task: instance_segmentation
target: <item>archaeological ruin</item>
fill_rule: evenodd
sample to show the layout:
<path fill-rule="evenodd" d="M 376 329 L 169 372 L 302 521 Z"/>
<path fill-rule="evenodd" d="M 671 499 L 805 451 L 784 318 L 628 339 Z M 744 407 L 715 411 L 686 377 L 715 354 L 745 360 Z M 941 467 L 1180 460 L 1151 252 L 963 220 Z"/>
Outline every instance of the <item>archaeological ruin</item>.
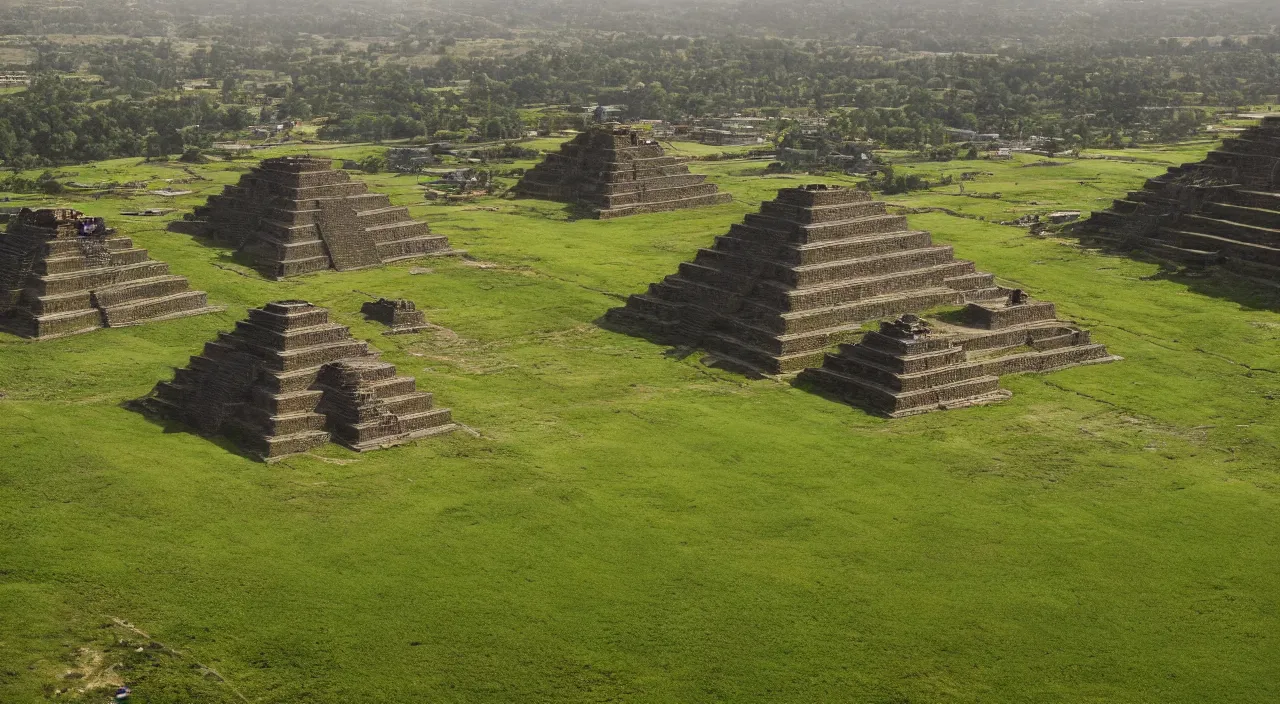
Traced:
<path fill-rule="evenodd" d="M 863 323 L 892 315 L 1001 297 L 991 275 L 977 271 L 971 262 L 955 259 L 951 247 L 934 245 L 928 232 L 909 229 L 905 216 L 888 214 L 884 203 L 871 200 L 869 194 L 849 188 L 817 185 L 781 189 L 774 200 L 763 203 L 759 213 L 751 214 L 661 282 L 651 285 L 646 293 L 631 296 L 624 307 L 611 309 L 605 318 L 614 325 L 674 344 L 702 347 L 738 365 L 769 374 L 784 374 L 822 365 L 825 350 L 858 334 Z"/>
<path fill-rule="evenodd" d="M 1280 116 L 1271 116 L 1225 142 L 1202 162 L 1170 168 L 1166 174 L 1148 180 L 1143 188 L 1115 201 L 1111 208 L 1096 213 L 1079 227 L 1084 239 L 1128 250 L 1141 250 L 1161 259 L 1192 267 L 1216 266 L 1273 286 L 1280 286 Z"/>
<path fill-rule="evenodd" d="M 222 310 L 208 304 L 205 292 L 190 290 L 187 278 L 171 274 L 167 264 L 149 259 L 148 250 L 136 247 L 130 238 L 120 236 L 99 217 L 88 217 L 73 209 L 24 209 L 10 220 L 6 232 L 0 236 L 0 326 L 24 337 L 46 339 L 87 332 L 106 327 L 122 327 Z"/>
<path fill-rule="evenodd" d="M 1029 300 L 1020 290 L 1002 290 L 1006 297 L 969 303 L 959 313 L 958 319 L 947 321 L 937 318 L 926 320 L 908 313 L 863 336 L 857 344 L 842 344 L 838 352 L 825 355 L 822 367 L 806 369 L 796 379 L 844 400 L 891 417 L 991 403 L 1008 398 L 1011 393 L 998 387 L 1001 375 L 1052 371 L 1069 367 L 1115 361 L 1103 345 L 1093 343 L 1087 330 L 1057 319 L 1053 303 Z"/>
<path fill-rule="evenodd" d="M 281 157 L 266 159 L 241 178 L 237 186 L 229 186 L 179 223 L 177 228 L 207 237 L 244 253 L 265 275 L 280 278 L 329 269 L 344 271 L 367 268 L 403 259 L 452 253 L 446 237 L 432 234 L 426 223 L 412 220 L 406 207 L 392 205 L 387 195 L 370 192 L 364 181 L 354 180 L 344 171 L 334 169 L 332 160 L 308 157 Z"/>
<path fill-rule="evenodd" d="M 690 173 L 685 159 L 666 155 L 662 145 L 636 130 L 611 124 L 589 129 L 562 146 L 559 152 L 548 154 L 544 161 L 526 173 L 514 189 L 517 194 L 544 199 L 583 204 L 596 217 L 604 219 L 622 216 L 712 205 L 731 201 L 731 195 L 720 192 L 715 184 L 705 182 L 705 176 Z"/>
<path fill-rule="evenodd" d="M 390 329 L 383 334 L 389 335 L 398 334 L 408 334 L 424 330 L 430 327 L 423 312 L 417 309 L 413 302 L 405 299 L 392 299 L 380 298 L 375 301 L 367 302 L 363 304 L 361 312 L 369 319 L 387 325 Z"/>
<path fill-rule="evenodd" d="M 347 327 L 330 321 L 327 310 L 302 301 L 280 301 L 249 311 L 248 318 L 206 345 L 170 382 L 162 382 L 140 404 L 145 411 L 192 426 L 204 434 L 230 436 L 249 454 L 267 460 L 311 450 L 332 440 L 356 451 L 376 449 L 456 430 L 449 409 L 434 407 L 432 394 L 417 391 L 414 378 L 398 376 L 394 366 L 379 359 L 366 342 L 352 338 Z"/>

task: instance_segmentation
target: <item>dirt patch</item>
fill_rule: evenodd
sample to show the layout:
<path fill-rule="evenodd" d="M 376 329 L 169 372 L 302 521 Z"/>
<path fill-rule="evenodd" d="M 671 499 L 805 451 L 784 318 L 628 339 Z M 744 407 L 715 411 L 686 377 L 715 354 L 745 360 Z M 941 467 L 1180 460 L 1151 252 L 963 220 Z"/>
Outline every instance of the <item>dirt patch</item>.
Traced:
<path fill-rule="evenodd" d="M 113 692 L 118 688 L 124 686 L 124 679 L 115 671 L 122 663 L 115 657 L 108 657 L 105 652 L 91 647 L 81 647 L 75 652 L 75 665 L 60 676 L 61 686 L 55 689 L 55 694 L 60 695 L 69 693 L 86 694 L 101 692 L 105 694 Z"/>

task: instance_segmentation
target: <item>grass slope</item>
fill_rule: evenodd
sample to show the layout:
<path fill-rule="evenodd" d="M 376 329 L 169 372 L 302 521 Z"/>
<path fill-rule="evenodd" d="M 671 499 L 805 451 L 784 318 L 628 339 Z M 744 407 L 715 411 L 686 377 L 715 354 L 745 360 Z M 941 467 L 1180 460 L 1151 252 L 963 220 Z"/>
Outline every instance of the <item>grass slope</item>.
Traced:
<path fill-rule="evenodd" d="M 142 702 L 536 701 L 1259 702 L 1279 700 L 1280 601 L 1280 316 L 1267 300 L 1246 306 L 1229 283 L 1164 276 L 1155 265 L 1093 252 L 989 222 L 1029 208 L 1092 207 L 1164 169 L 1159 163 L 1074 162 L 1055 168 L 1018 163 L 918 165 L 903 168 L 987 170 L 970 188 L 1003 193 L 999 201 L 930 193 L 893 199 L 910 207 L 946 207 L 971 217 L 913 214 L 912 221 L 998 277 L 1058 303 L 1061 314 L 1082 321 L 1125 362 L 1005 380 L 1016 396 L 1000 405 L 886 421 L 774 381 L 746 379 L 593 324 L 608 308 L 669 272 L 780 187 L 813 179 L 758 178 L 761 163 L 696 163 L 737 198 L 723 207 L 606 221 L 573 220 L 559 203 L 491 199 L 467 206 L 423 205 L 410 177 L 370 177 L 473 256 L 271 283 L 155 219 L 114 216 L 119 210 L 163 204 L 159 198 L 85 200 L 80 207 L 110 219 L 230 310 L 214 315 L 36 344 L 0 335 L 0 702 L 84 699 L 77 689 L 124 678 Z M 335 447 L 270 466 L 249 461 L 210 441 L 122 409 L 253 306 L 293 296 L 324 305 L 476 431 L 361 456 Z M 389 338 L 359 316 L 360 291 L 414 298 L 447 333 Z M 78 170 L 127 180 L 182 176 L 177 168 L 120 161 Z M 198 166 L 197 194 L 177 201 L 185 209 L 237 177 L 242 165 Z"/>

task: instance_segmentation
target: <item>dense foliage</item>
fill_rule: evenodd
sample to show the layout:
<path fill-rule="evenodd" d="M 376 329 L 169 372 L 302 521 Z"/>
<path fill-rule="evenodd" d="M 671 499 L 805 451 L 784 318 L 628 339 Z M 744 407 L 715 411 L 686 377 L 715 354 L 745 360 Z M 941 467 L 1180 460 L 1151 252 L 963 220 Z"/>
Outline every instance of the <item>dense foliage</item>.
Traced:
<path fill-rule="evenodd" d="M 0 10 L 0 28 L 14 34 L 1 41 L 32 56 L 28 70 L 42 76 L 29 91 L 0 100 L 0 159 L 13 166 L 181 151 L 260 122 L 326 118 L 321 138 L 356 141 L 420 138 L 510 139 L 530 128 L 564 126 L 529 108 L 562 104 L 567 115 L 597 101 L 622 105 L 624 117 L 678 121 L 735 113 L 826 116 L 843 136 L 902 148 L 941 144 L 948 128 L 1062 139 L 1077 146 L 1172 140 L 1197 132 L 1215 108 L 1268 103 L 1280 88 L 1280 38 L 1272 25 L 1244 24 L 1246 14 L 1265 19 L 1278 13 L 1274 7 L 1236 2 L 1218 10 L 1209 22 L 1199 6 L 1163 2 L 1160 12 L 1110 4 L 1086 12 L 1046 9 L 1032 19 L 1026 4 L 1010 2 L 988 22 L 956 15 L 968 5 L 864 6 L 858 3 L 780 5 L 750 2 L 653 7 L 575 2 L 514 3 L 505 10 L 481 2 L 470 15 L 446 2 L 428 9 L 391 3 L 372 13 L 361 3 L 318 4 L 301 11 L 292 1 L 199 3 L 156 0 L 126 9 L 100 2 L 56 9 L 25 6 Z M 703 35 L 662 33 L 676 17 Z M 756 37 L 771 27 L 786 27 L 792 38 Z M 859 27 L 838 38 L 823 30 L 843 24 Z M 94 32 L 92 41 L 67 40 L 67 31 Z M 211 90 L 183 91 L 197 78 L 213 86 Z M 609 19 L 627 33 L 596 31 Z M 1173 39 L 1155 34 L 1159 30 L 1200 35 Z M 749 28 L 738 36 L 715 30 L 727 26 Z M 731 22 L 721 16 L 727 6 L 740 11 Z M 92 76 L 85 84 L 53 75 Z M 549 32 L 557 15 L 563 30 Z"/>

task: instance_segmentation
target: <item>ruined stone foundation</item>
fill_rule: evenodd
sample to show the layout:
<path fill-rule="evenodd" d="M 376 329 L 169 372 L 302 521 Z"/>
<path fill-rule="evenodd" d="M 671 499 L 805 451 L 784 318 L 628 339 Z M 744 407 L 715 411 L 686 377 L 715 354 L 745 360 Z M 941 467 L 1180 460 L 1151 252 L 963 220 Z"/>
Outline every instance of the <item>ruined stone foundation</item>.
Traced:
<path fill-rule="evenodd" d="M 9 225 L 7 232 L 0 236 L 0 325 L 22 336 L 44 339 L 86 332 L 105 327 L 122 327 L 222 310 L 208 305 L 205 292 L 190 290 L 187 278 L 170 274 L 168 264 L 151 260 L 146 249 L 136 248 L 130 238 L 118 236 L 101 218 L 91 218 L 71 209 L 23 210 Z"/>
<path fill-rule="evenodd" d="M 867 193 L 842 187 L 810 186 L 783 189 L 756 214 L 751 214 L 673 274 L 606 315 L 610 323 L 674 344 L 700 346 L 748 368 L 777 375 L 821 365 L 825 349 L 859 334 L 862 323 L 893 315 L 1002 296 L 991 275 L 976 271 L 972 262 L 954 259 L 951 246 L 933 246 L 929 233 L 910 229 L 904 216 L 886 214 L 884 203 L 871 200 Z"/>
<path fill-rule="evenodd" d="M 1273 286 L 1280 286 L 1280 117 L 1267 117 L 1261 123 L 1226 141 L 1202 162 L 1170 168 L 1166 174 L 1148 180 L 1143 188 L 1115 201 L 1111 208 L 1095 214 L 1080 227 L 1085 239 L 1133 250 L 1142 250 L 1156 257 L 1192 267 L 1217 266 Z"/>
<path fill-rule="evenodd" d="M 560 201 L 581 203 L 602 219 L 637 214 L 713 205 L 730 201 L 731 195 L 718 192 L 718 186 L 705 182 L 705 176 L 690 173 L 685 160 L 666 155 L 661 145 L 632 129 L 608 126 L 594 128 L 577 136 L 528 172 L 515 187 L 515 192 L 521 195 Z"/>
<path fill-rule="evenodd" d="M 222 194 L 210 197 L 207 204 L 196 209 L 180 227 L 244 252 L 265 275 L 280 278 L 332 268 L 341 271 L 368 268 L 403 259 L 452 253 L 446 237 L 432 234 L 427 224 L 412 220 L 406 207 L 393 206 L 386 195 L 368 192 L 367 185 L 334 168 L 331 160 L 306 157 L 283 157 L 264 160 L 234 186 L 227 186 Z"/>
<path fill-rule="evenodd" d="M 172 382 L 161 382 L 141 404 L 152 413 L 187 424 L 208 435 L 228 435 L 249 453 L 267 460 L 310 450 L 332 440 L 358 451 L 381 448 L 455 430 L 449 409 L 434 408 L 431 394 L 417 391 L 414 378 L 397 376 L 395 366 L 379 360 L 366 343 L 352 338 L 347 327 L 329 321 L 327 310 L 302 301 L 282 301 L 249 311 L 249 319 L 237 323 L 236 329 L 206 344 L 202 354 L 192 357 L 188 367 L 178 370 Z"/>
<path fill-rule="evenodd" d="M 1054 304 L 1023 299 L 1019 292 L 1010 292 L 1010 299 L 967 304 L 959 324 L 925 319 L 909 314 L 866 334 L 858 344 L 843 344 L 837 353 L 827 354 L 821 368 L 807 369 L 797 378 L 836 396 L 894 418 L 931 411 L 991 403 L 1009 398 L 1011 393 L 998 387 L 1000 375 L 1028 372 L 1045 372 L 1080 365 L 1117 361 L 1102 345 L 1091 343 L 1089 332 L 1056 318 Z"/>
<path fill-rule="evenodd" d="M 390 299 L 380 298 L 375 301 L 363 303 L 362 312 L 367 319 L 383 323 L 390 328 L 384 335 L 403 334 L 409 334 L 424 330 L 430 327 L 423 312 L 418 310 L 413 302 L 405 299 Z"/>

